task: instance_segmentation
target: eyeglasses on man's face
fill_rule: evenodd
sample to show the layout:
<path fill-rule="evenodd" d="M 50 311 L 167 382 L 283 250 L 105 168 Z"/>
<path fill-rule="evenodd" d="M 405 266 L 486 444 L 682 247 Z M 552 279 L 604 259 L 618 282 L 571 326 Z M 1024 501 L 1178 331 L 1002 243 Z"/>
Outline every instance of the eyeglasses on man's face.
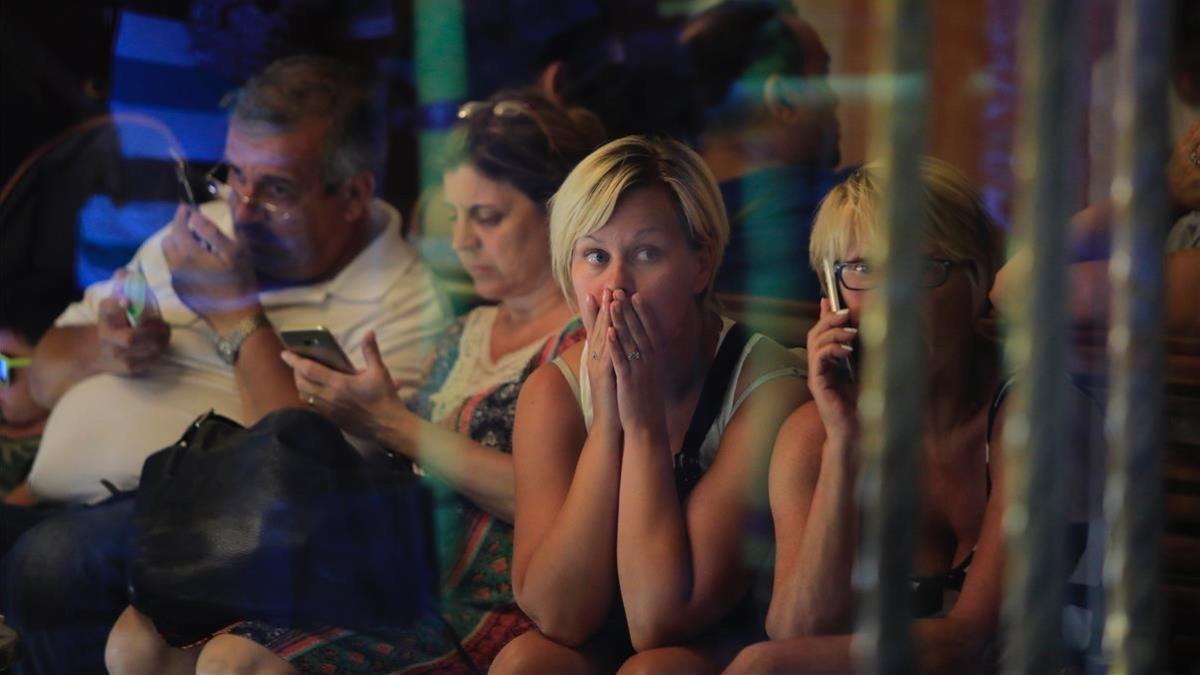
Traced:
<path fill-rule="evenodd" d="M 870 262 L 861 261 L 839 261 L 834 264 L 834 271 L 839 282 L 846 290 L 864 291 L 876 289 L 882 282 L 882 275 Z M 943 258 L 925 257 L 921 259 L 916 285 L 921 288 L 935 288 L 945 284 L 953 267 L 960 264 L 967 265 L 970 261 L 955 261 Z"/>
<path fill-rule="evenodd" d="M 206 191 L 214 198 L 225 200 L 232 199 L 236 202 L 260 210 L 269 216 L 278 219 L 287 219 L 304 200 L 308 192 L 293 181 L 279 177 L 267 176 L 252 182 L 237 166 L 224 162 L 217 165 L 205 176 L 204 183 Z M 331 194 L 337 190 L 338 184 L 324 184 L 322 189 L 327 194 Z"/>

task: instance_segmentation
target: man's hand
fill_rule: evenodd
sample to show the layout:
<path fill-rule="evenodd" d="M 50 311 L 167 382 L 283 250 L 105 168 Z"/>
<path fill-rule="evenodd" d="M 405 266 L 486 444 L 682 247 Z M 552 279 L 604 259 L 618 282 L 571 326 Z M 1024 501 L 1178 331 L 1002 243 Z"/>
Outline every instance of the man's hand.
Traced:
<path fill-rule="evenodd" d="M 160 317 L 153 313 L 145 314 L 137 327 L 131 326 L 126 316 L 126 300 L 118 290 L 100 303 L 97 324 L 97 347 L 94 364 L 94 370 L 128 376 L 136 376 L 145 373 L 150 367 L 166 350 L 169 342 L 170 328 Z M 113 277 L 114 288 L 121 289 L 126 272 L 122 268 Z"/>
<path fill-rule="evenodd" d="M 219 333 L 224 334 L 240 319 L 260 311 L 256 276 L 247 252 L 236 242 L 224 235 L 214 223 L 195 210 L 181 205 L 162 244 L 162 250 L 171 273 L 173 287 L 180 300 Z"/>

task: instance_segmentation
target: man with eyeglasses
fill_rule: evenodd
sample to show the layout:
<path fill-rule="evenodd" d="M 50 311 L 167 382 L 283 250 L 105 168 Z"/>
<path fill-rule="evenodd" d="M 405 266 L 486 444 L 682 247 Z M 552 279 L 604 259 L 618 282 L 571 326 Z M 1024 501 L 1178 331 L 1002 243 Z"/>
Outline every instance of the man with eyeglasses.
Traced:
<path fill-rule="evenodd" d="M 32 394 L 52 412 L 28 484 L 37 499 L 88 503 L 108 496 L 104 481 L 123 490 L 135 486 L 145 456 L 173 442 L 192 418 L 210 408 L 248 424 L 279 407 L 300 405 L 290 369 L 280 359 L 279 329 L 327 326 L 345 347 L 358 346 L 366 330 L 375 329 L 387 362 L 402 379 L 413 380 L 419 373 L 428 339 L 444 324 L 444 309 L 420 260 L 399 234 L 400 214 L 373 196 L 379 147 L 367 83 L 341 63 L 314 57 L 294 57 L 273 64 L 237 94 L 223 162 L 208 180 L 215 199 L 197 208 L 182 204 L 171 223 L 144 244 L 131 264 L 110 282 L 89 288 L 83 301 L 69 307 L 39 344 L 29 374 Z M 144 278 L 150 300 L 139 319 L 129 315 L 143 304 L 128 295 L 129 277 Z"/>
<path fill-rule="evenodd" d="M 247 424 L 280 407 L 301 405 L 277 330 L 326 326 L 344 347 L 358 347 L 367 330 L 374 330 L 385 362 L 398 380 L 416 381 L 432 338 L 446 324 L 447 314 L 429 273 L 400 233 L 400 216 L 394 208 L 372 197 L 380 148 L 367 82 L 341 63 L 317 57 L 291 57 L 269 66 L 236 96 L 223 162 L 208 180 L 215 199 L 197 207 L 182 205 L 171 223 L 145 242 L 131 263 L 110 281 L 88 288 L 83 300 L 69 307 L 38 345 L 28 372 L 32 392 L 51 412 L 29 480 L 29 492 L 39 503 L 94 502 L 136 486 L 144 458 L 175 441 L 195 417 L 210 409 Z M 14 546 L 0 592 L 10 624 L 22 632 L 27 664 L 35 672 L 82 672 L 99 667 L 106 632 L 123 605 L 120 552 L 123 529 L 112 508 L 132 508 L 132 500 L 120 496 L 98 509 L 79 509 L 33 528 Z M 0 512 L 7 543 L 53 508 L 40 505 L 21 514 L 11 506 Z M 98 529 L 112 530 L 106 538 L 93 536 Z"/>

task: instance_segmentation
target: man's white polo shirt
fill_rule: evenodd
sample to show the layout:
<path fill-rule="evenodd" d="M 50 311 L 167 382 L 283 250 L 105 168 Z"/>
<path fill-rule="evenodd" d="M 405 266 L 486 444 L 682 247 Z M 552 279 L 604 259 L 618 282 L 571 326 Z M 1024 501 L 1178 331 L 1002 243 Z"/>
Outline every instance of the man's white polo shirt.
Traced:
<path fill-rule="evenodd" d="M 215 333 L 181 302 L 171 286 L 169 270 L 160 248 L 166 227 L 145 242 L 127 268 L 141 269 L 172 331 L 168 352 L 148 374 L 136 378 L 102 374 L 82 380 L 65 393 L 52 410 L 28 481 L 38 499 L 89 503 L 109 496 L 102 479 L 124 489 L 136 486 L 146 456 L 175 442 L 192 420 L 209 409 L 241 422 L 242 408 L 233 371 L 215 352 Z M 371 218 L 386 225 L 370 244 L 336 276 L 325 282 L 260 293 L 260 301 L 276 330 L 325 326 L 333 333 L 357 367 L 363 367 L 360 345 L 366 331 L 374 329 L 384 358 L 393 376 L 413 382 L 423 369 L 433 338 L 445 328 L 449 313 L 414 248 L 401 239 L 399 212 L 378 198 L 371 205 Z M 109 281 L 89 286 L 82 301 L 69 306 L 55 323 L 59 326 L 88 325 L 97 321 L 99 303 L 112 293 Z M 229 232 L 228 214 L 219 222 L 220 205 L 204 205 L 202 209 Z"/>

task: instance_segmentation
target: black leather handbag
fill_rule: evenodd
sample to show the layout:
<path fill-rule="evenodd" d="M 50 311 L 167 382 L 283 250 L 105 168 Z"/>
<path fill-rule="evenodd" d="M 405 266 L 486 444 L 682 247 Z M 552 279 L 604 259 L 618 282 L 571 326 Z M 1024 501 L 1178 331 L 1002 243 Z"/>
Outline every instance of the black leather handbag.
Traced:
<path fill-rule="evenodd" d="M 367 463 L 333 423 L 308 409 L 284 409 L 271 414 L 249 429 L 211 412 L 196 420 L 177 443 L 150 456 L 145 462 L 136 501 L 129 574 L 132 605 L 151 618 L 169 644 L 188 645 L 238 620 L 255 619 L 282 626 L 331 625 L 354 629 L 403 624 L 436 608 L 438 589 L 432 534 L 430 493 L 416 476 Z"/>

